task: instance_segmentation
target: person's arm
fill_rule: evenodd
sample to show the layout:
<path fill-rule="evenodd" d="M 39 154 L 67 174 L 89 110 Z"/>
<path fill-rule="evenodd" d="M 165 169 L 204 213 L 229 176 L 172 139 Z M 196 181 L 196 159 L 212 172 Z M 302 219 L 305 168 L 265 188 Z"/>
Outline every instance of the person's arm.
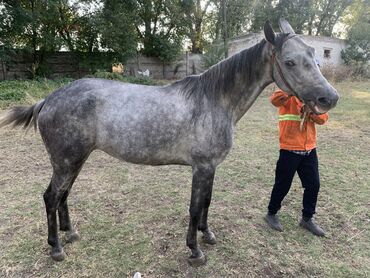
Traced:
<path fill-rule="evenodd" d="M 312 113 L 310 113 L 310 118 L 313 122 L 317 124 L 322 125 L 326 123 L 328 121 L 329 117 L 328 113 L 325 113 L 320 115 L 316 115 Z"/>
<path fill-rule="evenodd" d="M 271 103 L 276 107 L 283 106 L 287 103 L 291 96 L 286 93 L 282 91 L 276 91 L 270 98 Z"/>

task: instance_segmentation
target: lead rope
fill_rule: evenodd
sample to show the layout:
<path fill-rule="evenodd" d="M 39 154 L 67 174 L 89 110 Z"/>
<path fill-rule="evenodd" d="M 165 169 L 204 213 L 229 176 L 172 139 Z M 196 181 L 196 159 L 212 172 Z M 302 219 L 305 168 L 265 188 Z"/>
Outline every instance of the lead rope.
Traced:
<path fill-rule="evenodd" d="M 303 111 L 303 114 L 301 118 L 300 125 L 300 129 L 301 133 L 303 131 L 305 122 L 308 120 L 309 112 L 307 112 L 305 108 L 305 104 L 304 104 L 301 109 L 303 109 L 304 113 Z"/>
<path fill-rule="evenodd" d="M 304 112 L 302 119 L 301 117 L 300 126 L 300 131 L 302 132 L 303 131 L 304 125 L 306 118 L 307 112 Z"/>

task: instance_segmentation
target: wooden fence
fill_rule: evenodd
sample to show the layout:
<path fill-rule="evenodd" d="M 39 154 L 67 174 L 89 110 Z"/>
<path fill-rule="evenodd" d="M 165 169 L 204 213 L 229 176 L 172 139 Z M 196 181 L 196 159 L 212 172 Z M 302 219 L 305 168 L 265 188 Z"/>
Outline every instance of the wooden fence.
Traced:
<path fill-rule="evenodd" d="M 46 76 L 50 78 L 63 77 L 67 77 L 78 78 L 88 73 L 88 70 L 79 67 L 79 63 L 72 53 L 68 52 L 61 52 L 47 53 L 44 59 L 44 63 L 41 65 L 34 64 L 32 55 L 23 51 L 17 51 L 10 54 L 9 53 L 7 61 L 1 61 L 0 74 L 0 80 L 23 79 L 31 78 L 35 74 L 36 70 L 42 70 Z"/>
<path fill-rule="evenodd" d="M 96 70 L 110 71 L 112 65 L 107 65 L 104 60 L 109 61 L 108 57 L 109 53 L 98 52 L 83 56 L 79 55 L 69 52 L 51 52 L 45 54 L 42 65 L 33 64 L 33 56 L 23 51 L 17 51 L 9 54 L 6 61 L 0 60 L 0 80 L 25 79 L 30 78 L 35 74 L 36 70 L 49 78 L 65 77 L 80 78 Z M 176 61 L 169 63 L 165 63 L 154 57 L 146 57 L 139 54 L 123 65 L 126 74 L 138 76 L 138 71 L 144 71 L 148 69 L 150 72 L 150 76 L 156 79 L 176 79 L 184 77 L 191 74 L 198 74 L 203 71 L 201 55 L 186 53 L 179 57 Z"/>

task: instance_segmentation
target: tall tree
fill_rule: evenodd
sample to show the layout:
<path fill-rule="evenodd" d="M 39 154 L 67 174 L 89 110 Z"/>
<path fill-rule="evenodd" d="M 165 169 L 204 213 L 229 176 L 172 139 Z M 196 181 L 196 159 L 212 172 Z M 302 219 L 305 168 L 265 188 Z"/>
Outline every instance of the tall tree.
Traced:
<path fill-rule="evenodd" d="M 182 5 L 182 10 L 185 16 L 186 30 L 186 36 L 190 39 L 191 43 L 191 52 L 196 53 L 202 53 L 204 48 L 205 38 L 204 39 L 205 20 L 207 15 L 207 11 L 209 7 L 213 0 L 208 0 L 204 1 L 203 6 L 201 0 L 182 0 L 181 7 Z"/>
<path fill-rule="evenodd" d="M 348 35 L 347 37 L 348 41 L 349 47 L 342 51 L 342 57 L 346 64 L 357 64 L 359 70 L 363 70 L 369 68 L 370 56 L 370 0 L 356 0 L 350 8 L 345 21 L 344 22 L 349 26 Z"/>
<path fill-rule="evenodd" d="M 47 50 L 53 50 L 58 48 L 61 44 L 56 35 L 54 20 L 55 20 L 56 10 L 53 1 L 47 0 L 2 0 L 3 10 L 0 16 L 0 32 L 1 42 L 6 45 L 13 47 L 20 47 L 29 49 L 36 61 L 36 52 L 38 49 Z"/>
<path fill-rule="evenodd" d="M 102 11 L 100 15 L 101 20 L 100 25 L 97 29 L 101 35 L 101 42 L 102 46 L 120 55 L 120 60 L 124 61 L 131 56 L 136 53 L 137 49 L 138 37 L 136 31 L 136 20 L 137 16 L 136 11 L 136 1 L 132 0 L 121 1 L 119 0 L 105 0 L 104 2 Z"/>
<path fill-rule="evenodd" d="M 310 0 L 296 0 L 292 1 L 284 0 L 280 0 L 276 6 L 273 13 L 273 17 L 272 21 L 276 24 L 280 18 L 284 18 L 289 19 L 289 22 L 295 31 L 296 33 L 300 34 L 304 32 L 307 27 L 307 23 L 310 21 L 312 12 L 313 12 L 313 7 L 314 1 Z"/>
<path fill-rule="evenodd" d="M 343 14 L 345 10 L 353 1 L 351 0 L 318 0 L 318 11 L 317 16 L 318 20 L 316 26 L 316 35 L 332 36 L 334 26 L 338 21 Z"/>
<path fill-rule="evenodd" d="M 276 1 L 270 0 L 257 1 L 254 10 L 254 16 L 250 31 L 260 31 L 266 19 L 270 19 L 275 28 L 278 28 L 277 23 L 279 18 L 283 17 L 289 20 L 292 26 L 296 31 L 298 33 L 312 34 L 326 36 L 332 36 L 334 27 L 343 16 L 346 9 L 354 0 L 280 0 Z"/>
<path fill-rule="evenodd" d="M 68 1 L 64 0 L 60 1 L 55 4 L 57 11 L 57 16 L 55 19 L 56 28 L 60 37 L 62 38 L 66 47 L 71 51 L 76 51 L 76 40 L 75 36 L 78 29 L 79 29 L 78 22 L 78 15 L 77 6 L 73 5 L 70 5 Z"/>
<path fill-rule="evenodd" d="M 254 32 L 258 32 L 262 30 L 263 27 L 266 20 L 272 18 L 274 14 L 274 11 L 273 0 L 262 0 L 260 1 L 256 1 L 256 2 L 253 8 L 253 16 L 252 23 L 250 29 L 250 31 Z M 271 23 L 275 24 L 276 23 L 272 21 Z"/>
<path fill-rule="evenodd" d="M 182 38 L 181 25 L 182 20 L 179 20 L 179 0 L 130 0 L 126 1 L 122 0 L 115 0 L 115 2 L 119 2 L 127 10 L 131 10 L 135 12 L 135 18 L 131 18 L 131 23 L 135 24 L 139 41 L 142 46 L 142 52 L 147 55 L 156 56 L 165 61 L 173 60 L 178 55 L 181 50 L 181 42 Z"/>
<path fill-rule="evenodd" d="M 253 7 L 256 0 L 225 0 L 226 12 L 226 25 L 228 37 L 234 37 L 248 31 L 253 19 Z M 219 0 L 214 0 L 214 7 L 215 7 L 211 13 L 211 18 L 206 18 L 211 22 L 207 25 L 211 25 L 210 32 L 211 38 L 215 39 L 216 41 L 221 39 L 223 32 L 223 9 Z"/>

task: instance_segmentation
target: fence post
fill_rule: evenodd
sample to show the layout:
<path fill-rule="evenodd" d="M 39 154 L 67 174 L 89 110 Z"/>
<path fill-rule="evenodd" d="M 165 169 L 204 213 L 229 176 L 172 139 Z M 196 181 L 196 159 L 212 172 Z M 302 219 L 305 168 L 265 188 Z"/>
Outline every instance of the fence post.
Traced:
<path fill-rule="evenodd" d="M 138 71 L 142 70 L 140 68 L 140 61 L 139 52 L 137 52 L 137 68 L 138 68 L 134 75 L 135 76 L 137 76 L 137 71 Z"/>
<path fill-rule="evenodd" d="M 166 62 L 162 61 L 162 71 L 163 79 L 165 79 L 165 63 Z"/>
<path fill-rule="evenodd" d="M 2 69 L 3 75 L 3 80 L 6 80 L 6 68 L 4 64 L 3 60 L 1 60 Z"/>
<path fill-rule="evenodd" d="M 188 76 L 188 65 L 189 53 L 190 52 L 186 51 L 186 58 L 185 56 L 186 62 L 186 76 Z"/>

